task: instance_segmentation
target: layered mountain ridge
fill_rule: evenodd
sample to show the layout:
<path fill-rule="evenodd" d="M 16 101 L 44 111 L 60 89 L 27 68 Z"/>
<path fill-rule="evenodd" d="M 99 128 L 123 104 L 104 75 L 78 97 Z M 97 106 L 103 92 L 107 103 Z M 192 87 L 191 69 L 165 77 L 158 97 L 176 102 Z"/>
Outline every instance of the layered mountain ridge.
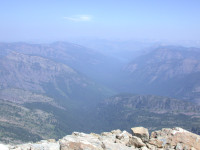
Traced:
<path fill-rule="evenodd" d="M 86 117 L 84 111 L 93 106 L 99 101 L 103 99 L 112 93 L 112 91 L 90 79 L 81 73 L 73 69 L 67 65 L 41 56 L 27 54 L 5 49 L 0 49 L 1 54 L 0 65 L 0 98 L 2 102 L 1 105 L 2 112 L 0 116 L 2 118 L 0 121 L 0 130 L 1 132 L 0 137 L 2 141 L 14 143 L 20 143 L 23 141 L 32 141 L 44 139 L 50 137 L 59 138 L 65 133 L 69 133 L 76 129 L 83 130 L 83 124 L 87 123 L 81 119 Z M 17 135 L 20 131 L 26 133 L 26 137 L 22 133 L 20 137 Z M 40 120 L 44 118 L 44 122 Z M 77 125 L 73 125 L 76 121 Z M 48 131 L 48 135 L 44 133 Z M 27 129 L 32 128 L 30 131 Z M 11 130 L 12 126 L 14 130 Z M 53 116 L 53 121 L 51 121 Z"/>
<path fill-rule="evenodd" d="M 160 95 L 165 96 L 174 97 L 199 103 L 199 99 L 200 75 L 200 48 L 189 48 L 173 46 L 166 46 L 164 47 L 159 47 L 152 51 L 147 54 L 140 56 L 134 60 L 128 65 L 127 65 L 125 69 L 130 79 L 129 81 L 132 85 L 129 84 L 132 90 L 131 91 L 135 93 L 142 93 Z"/>
<path fill-rule="evenodd" d="M 94 92 L 100 90 L 98 91 L 104 90 L 103 87 L 94 88 L 92 87 L 98 86 L 97 84 L 86 77 L 78 73 L 74 70 L 68 66 L 64 64 L 54 62 L 48 59 L 37 56 L 32 56 L 14 52 L 4 57 L 0 61 L 1 70 L 0 76 L 1 74 L 1 78 L 0 85 L 1 89 L 12 88 L 25 90 L 48 95 L 54 94 L 49 92 L 49 90 L 52 90 L 59 95 L 64 97 L 73 99 L 73 92 L 76 92 L 82 90 L 82 93 L 84 93 L 84 89 L 89 89 Z M 80 98 L 84 99 L 84 95 Z M 64 92 L 64 88 L 66 88 Z"/>
<path fill-rule="evenodd" d="M 94 79 L 99 83 L 111 86 L 110 80 L 114 79 L 113 73 L 115 74 L 119 73 L 119 72 L 118 68 L 122 67 L 123 63 L 113 57 L 105 55 L 92 49 L 76 44 L 65 42 L 53 42 L 55 43 L 47 44 L 39 44 L 17 43 L 1 43 L 0 45 L 0 49 L 8 51 L 13 51 L 24 54 L 28 55 L 39 56 L 64 64 L 72 68 L 80 73 L 84 74 L 90 78 Z"/>
<path fill-rule="evenodd" d="M 144 53 L 128 64 L 123 63 L 115 57 L 106 56 L 94 50 L 75 44 L 64 42 L 57 42 L 50 44 L 5 43 L 0 43 L 0 100 L 1 104 L 0 127 L 0 139 L 2 142 L 19 144 L 20 143 L 45 139 L 52 138 L 58 139 L 74 131 L 85 132 L 94 132 L 98 133 L 115 129 L 128 130 L 133 126 L 143 126 L 152 131 L 167 127 L 172 128 L 178 126 L 196 133 L 200 134 L 200 109 L 198 105 L 199 101 L 199 49 L 170 46 L 158 47 L 151 51 Z M 118 94 L 123 93 L 137 93 L 135 94 Z M 121 70 L 125 64 L 124 70 Z"/>
<path fill-rule="evenodd" d="M 187 112 L 200 113 L 200 106 L 195 105 L 195 104 L 183 101 L 176 99 L 158 96 L 148 95 L 137 95 L 127 94 L 124 94 L 120 95 L 114 96 L 105 100 L 104 103 L 106 105 L 111 105 L 119 107 L 122 107 L 122 109 L 126 109 L 125 108 L 129 109 L 133 109 L 148 110 L 157 113 L 164 113 L 168 112 L 179 113 L 187 114 Z"/>
<path fill-rule="evenodd" d="M 190 102 L 186 102 L 181 100 L 170 98 L 158 96 L 148 95 L 144 95 L 122 94 L 117 95 L 104 100 L 102 103 L 98 105 L 97 110 L 98 110 L 97 115 L 98 117 L 104 116 L 103 118 L 105 126 L 109 127 L 110 124 L 113 124 L 114 128 L 119 128 L 125 130 L 130 130 L 132 122 L 135 126 L 142 126 L 147 127 L 151 131 L 156 130 L 167 127 L 172 127 L 179 126 L 190 131 L 193 131 L 193 127 L 199 129 L 200 117 L 199 119 L 200 111 L 200 107 Z M 108 128 L 107 130 L 112 129 Z"/>

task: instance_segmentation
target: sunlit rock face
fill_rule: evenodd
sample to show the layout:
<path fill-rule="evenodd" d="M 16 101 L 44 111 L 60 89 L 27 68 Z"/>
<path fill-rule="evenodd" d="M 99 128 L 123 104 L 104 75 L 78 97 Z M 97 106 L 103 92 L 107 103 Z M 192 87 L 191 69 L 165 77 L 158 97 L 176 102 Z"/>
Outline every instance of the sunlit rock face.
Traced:
<path fill-rule="evenodd" d="M 118 130 L 114 130 L 110 132 L 105 132 L 98 134 L 92 133 L 88 134 L 77 132 L 73 132 L 72 135 L 68 135 L 57 141 L 53 139 L 48 140 L 44 140 L 36 143 L 28 143 L 20 145 L 10 146 L 12 145 L 6 145 L 0 144 L 0 149 L 3 150 L 160 150 L 170 149 L 183 150 L 200 150 L 200 136 L 192 133 L 181 128 L 176 127 L 172 129 L 168 128 L 164 128 L 161 130 L 152 132 L 151 136 L 149 136 L 148 129 L 141 127 L 132 128 L 133 135 L 125 131 Z"/>

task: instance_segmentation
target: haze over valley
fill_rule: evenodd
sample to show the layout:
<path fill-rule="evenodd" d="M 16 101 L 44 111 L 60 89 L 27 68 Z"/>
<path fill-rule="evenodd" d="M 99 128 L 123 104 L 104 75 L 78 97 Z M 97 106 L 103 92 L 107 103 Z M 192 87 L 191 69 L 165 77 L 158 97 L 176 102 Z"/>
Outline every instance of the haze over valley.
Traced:
<path fill-rule="evenodd" d="M 18 142 L 51 138 L 59 138 L 76 130 L 86 132 L 95 132 L 108 131 L 117 128 L 128 130 L 133 125 L 138 126 L 142 125 L 152 130 L 170 127 L 179 126 L 191 131 L 199 132 L 199 118 L 200 110 L 199 89 L 200 85 L 199 81 L 199 61 L 200 49 L 175 46 L 160 46 L 144 52 L 128 63 L 114 57 L 108 55 L 102 54 L 97 51 L 75 44 L 64 42 L 57 42 L 50 44 L 7 43 L 1 43 L 1 57 L 0 64 L 1 70 L 0 74 L 1 78 L 0 84 L 1 114 L 1 127 L 2 139 L 6 142 L 11 141 Z M 22 134 L 17 133 L 22 132 L 29 138 L 25 138 Z M 42 124 L 49 124 L 47 127 Z M 9 128 L 13 128 L 11 133 Z M 43 134 L 46 132 L 50 134 Z"/>
<path fill-rule="evenodd" d="M 75 131 L 89 133 L 93 132 L 99 133 L 116 129 L 129 131 L 131 127 L 141 126 L 148 128 L 149 132 L 166 128 L 181 127 L 200 136 L 200 43 L 199 28 L 200 24 L 199 17 L 198 1 L 191 2 L 183 1 L 171 1 L 167 2 L 153 1 L 154 6 L 146 1 L 144 5 L 139 1 L 116 2 L 112 1 L 93 2 L 85 1 L 72 2 L 68 1 L 53 2 L 27 2 L 22 0 L 18 2 L 2 2 L 0 17 L 2 18 L 0 44 L 0 143 L 19 144 L 30 141 L 34 142 L 44 139 L 58 139 Z M 13 11 L 7 12 L 5 8 L 9 8 Z M 38 11 L 34 10 L 38 5 Z"/>

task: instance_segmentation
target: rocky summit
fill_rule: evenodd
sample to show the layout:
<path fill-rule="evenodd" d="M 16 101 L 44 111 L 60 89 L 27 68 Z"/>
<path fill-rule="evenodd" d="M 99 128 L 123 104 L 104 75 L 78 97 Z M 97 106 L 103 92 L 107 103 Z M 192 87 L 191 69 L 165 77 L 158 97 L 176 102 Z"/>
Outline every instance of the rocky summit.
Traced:
<path fill-rule="evenodd" d="M 20 145 L 8 145 L 0 144 L 0 150 L 162 150 L 170 150 L 174 149 L 179 150 L 200 150 L 200 136 L 185 130 L 177 127 L 172 129 L 168 128 L 164 128 L 161 130 L 152 132 L 150 136 L 147 129 L 142 127 L 135 127 L 131 129 L 133 133 L 128 133 L 127 131 L 115 130 L 109 132 L 105 132 L 98 134 L 92 133 L 88 134 L 77 132 L 73 132 L 72 135 L 68 135 L 57 141 L 53 139 L 45 140 L 40 141 L 36 143 L 28 143 Z"/>

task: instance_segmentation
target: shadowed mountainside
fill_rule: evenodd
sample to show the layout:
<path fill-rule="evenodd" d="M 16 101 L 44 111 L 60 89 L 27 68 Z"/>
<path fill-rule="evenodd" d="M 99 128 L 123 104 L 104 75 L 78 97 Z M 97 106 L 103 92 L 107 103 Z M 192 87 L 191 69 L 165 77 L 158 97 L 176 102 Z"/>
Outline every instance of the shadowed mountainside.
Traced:
<path fill-rule="evenodd" d="M 166 127 L 172 127 L 179 126 L 191 131 L 194 128 L 199 128 L 200 118 L 199 119 L 200 111 L 200 107 L 190 102 L 186 102 L 184 101 L 171 98 L 149 95 L 144 95 L 122 94 L 117 95 L 104 100 L 97 108 L 97 116 L 103 119 L 106 127 L 110 130 L 110 123 L 116 128 L 118 128 L 127 130 L 131 127 L 131 123 L 137 126 L 143 125 L 143 126 L 147 127 L 150 131 L 160 129 Z"/>
<path fill-rule="evenodd" d="M 1 137 L 2 141 L 11 142 L 16 142 L 43 139 L 50 137 L 58 138 L 77 129 L 81 131 L 88 131 L 90 128 L 85 128 L 84 124 L 90 123 L 92 122 L 87 122 L 87 116 L 84 112 L 95 105 L 106 97 L 112 94 L 112 92 L 103 86 L 96 83 L 84 75 L 76 71 L 67 65 L 53 61 L 44 57 L 24 54 L 13 51 L 1 49 L 2 53 L 0 61 L 0 98 L 5 103 L 1 103 L 2 112 L 0 117 L 4 119 L 0 120 L 2 135 Z M 56 122 L 48 122 L 53 117 Z M 17 134 L 22 131 L 26 136 L 22 134 Z M 44 136 L 45 132 L 49 133 Z M 40 120 L 44 118 L 44 122 Z M 29 139 L 24 137 L 29 136 Z M 9 119 L 13 117 L 13 120 Z"/>
<path fill-rule="evenodd" d="M 180 99 L 183 99 L 199 103 L 200 91 L 200 49 L 196 48 L 189 48 L 174 46 L 165 46 L 163 47 L 159 47 L 152 51 L 147 54 L 140 56 L 132 61 L 129 65 L 126 66 L 125 70 L 128 75 L 129 81 L 128 79 L 127 86 L 132 92 L 137 93 L 151 94 L 167 96 L 172 97 L 176 97 Z"/>
<path fill-rule="evenodd" d="M 65 42 L 54 42 L 56 43 L 48 44 L 39 44 L 17 43 L 0 43 L 0 49 L 3 51 L 14 51 L 19 53 L 37 56 L 40 56 L 44 58 L 47 58 L 60 63 L 65 64 L 75 70 L 84 74 L 88 77 L 93 79 L 97 82 L 105 85 L 113 87 L 113 84 L 119 79 L 116 75 L 120 73 L 120 70 L 124 64 L 119 60 L 113 57 L 105 55 L 101 53 L 96 51 L 76 44 Z"/>

